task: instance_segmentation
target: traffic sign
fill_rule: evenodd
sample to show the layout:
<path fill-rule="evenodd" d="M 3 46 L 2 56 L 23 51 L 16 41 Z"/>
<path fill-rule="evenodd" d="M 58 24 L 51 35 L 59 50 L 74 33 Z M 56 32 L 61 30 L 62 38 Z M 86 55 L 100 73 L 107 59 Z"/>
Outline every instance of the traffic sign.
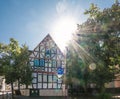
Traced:
<path fill-rule="evenodd" d="M 64 68 L 60 67 L 58 67 L 57 70 L 57 74 L 59 75 L 63 75 L 64 73 Z"/>
<path fill-rule="evenodd" d="M 61 78 L 64 73 L 64 68 L 60 67 L 59 67 L 57 69 L 57 74 L 58 78 Z"/>

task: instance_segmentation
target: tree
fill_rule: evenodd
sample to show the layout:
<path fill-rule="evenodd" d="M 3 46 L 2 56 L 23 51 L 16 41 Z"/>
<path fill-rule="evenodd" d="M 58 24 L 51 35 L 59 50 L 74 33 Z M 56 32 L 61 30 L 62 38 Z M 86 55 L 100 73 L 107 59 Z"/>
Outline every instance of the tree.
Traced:
<path fill-rule="evenodd" d="M 1 62 L 0 66 L 3 68 L 3 75 L 5 75 L 6 83 L 11 84 L 12 94 L 12 96 L 14 99 L 13 94 L 13 89 L 14 91 L 13 83 L 18 80 L 18 90 L 20 90 L 20 83 L 30 84 L 31 80 L 32 80 L 31 77 L 32 71 L 31 73 L 30 65 L 28 63 L 29 58 L 29 54 L 28 47 L 25 45 L 24 45 L 21 47 L 19 46 L 18 41 L 14 40 L 16 39 L 11 38 L 10 41 L 10 43 L 8 44 L 0 44 L 0 48 Z M 25 79 L 23 83 L 23 78 L 26 78 L 26 81 Z M 28 79 L 25 77 L 29 77 Z M 27 72 L 24 72 L 25 71 Z"/>
<path fill-rule="evenodd" d="M 18 79 L 19 85 L 18 83 L 18 88 L 20 91 L 20 83 L 23 84 L 27 85 L 26 86 L 27 89 L 29 84 L 30 85 L 32 81 L 32 72 L 31 67 L 29 63 L 29 57 L 30 53 L 27 46 L 25 45 L 23 45 L 21 49 L 21 54 L 18 56 L 17 61 L 18 65 L 16 69 L 18 74 Z"/>
<path fill-rule="evenodd" d="M 120 70 L 120 42 L 120 27 L 119 29 L 120 23 L 120 6 L 118 2 L 114 3 L 111 8 L 106 8 L 102 10 L 95 5 L 93 4 L 91 4 L 90 9 L 86 10 L 85 14 L 89 14 L 90 17 L 89 18 L 86 22 L 81 25 L 78 25 L 78 32 L 76 33 L 78 36 L 77 43 L 82 46 L 82 42 L 84 44 L 83 48 L 90 56 L 97 67 L 96 69 L 92 71 L 91 75 L 91 79 L 94 84 L 95 82 L 97 86 L 100 87 L 100 88 L 102 92 L 104 88 L 104 84 L 114 80 L 116 76 L 116 74 L 118 74 Z M 102 77 L 102 81 L 101 79 Z M 90 60 L 89 61 L 90 63 Z"/>
<path fill-rule="evenodd" d="M 108 83 L 114 80 L 116 76 L 116 74 L 118 74 L 120 70 L 120 42 L 120 27 L 119 29 L 120 23 L 120 6 L 118 2 L 114 3 L 111 8 L 106 8 L 102 10 L 99 10 L 101 9 L 96 6 L 98 5 L 91 4 L 90 9 L 86 10 L 85 14 L 88 14 L 89 16 L 88 20 L 84 23 L 80 25 L 78 23 L 78 28 L 76 33 L 74 33 L 74 37 L 69 46 L 72 46 L 73 48 L 74 49 L 68 48 L 71 50 L 75 49 L 74 50 L 74 53 L 71 54 L 75 56 L 76 57 L 69 57 L 70 61 L 67 61 L 69 65 L 69 68 L 72 66 L 72 71 L 70 71 L 69 75 L 72 75 L 73 71 L 77 69 L 78 71 L 79 69 L 79 74 L 75 75 L 75 78 L 76 76 L 81 82 L 81 78 L 85 81 L 89 84 L 91 83 L 96 84 L 97 87 L 100 88 L 100 91 L 103 92 L 105 91 L 105 83 Z M 85 70 L 85 74 L 84 73 L 82 70 L 82 68 L 78 68 L 77 66 L 77 60 L 80 60 L 81 58 L 83 65 L 83 69 Z M 77 77 L 79 75 L 85 75 L 80 78 Z M 75 61 L 74 63 L 70 60 L 74 60 Z M 80 66 L 82 66 L 81 64 L 78 64 Z"/>
<path fill-rule="evenodd" d="M 1 44 L 0 48 L 0 52 L 3 54 L 1 58 L 2 61 L 1 62 L 3 69 L 3 74 L 5 75 L 6 83 L 11 84 L 12 94 L 12 98 L 14 98 L 13 94 L 14 86 L 13 88 L 13 83 L 16 81 L 17 77 L 17 73 L 15 69 L 16 64 L 15 63 L 16 58 L 20 53 L 20 48 L 17 41 L 12 38 L 10 40 L 10 44 L 6 45 L 7 44 Z"/>
<path fill-rule="evenodd" d="M 71 86 L 71 87 L 75 85 L 76 87 L 76 85 L 82 88 L 84 88 L 84 91 L 87 92 L 87 88 L 89 84 L 90 80 L 89 77 L 90 79 L 90 74 L 89 69 L 86 62 L 85 63 L 86 59 L 85 61 L 86 55 L 85 56 L 84 51 L 81 47 L 80 49 L 78 45 L 76 42 L 72 41 L 67 48 L 67 52 L 66 59 L 67 57 L 66 62 L 67 69 L 67 73 L 66 77 L 67 75 L 67 80 L 68 80 L 67 84 Z"/>

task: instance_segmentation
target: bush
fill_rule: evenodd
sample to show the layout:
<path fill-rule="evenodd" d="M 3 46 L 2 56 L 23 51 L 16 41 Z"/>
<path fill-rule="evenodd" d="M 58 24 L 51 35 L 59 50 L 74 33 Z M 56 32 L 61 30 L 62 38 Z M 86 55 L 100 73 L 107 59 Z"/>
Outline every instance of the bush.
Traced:
<path fill-rule="evenodd" d="M 97 95 L 97 99 L 112 99 L 112 95 L 109 93 L 101 93 Z"/>

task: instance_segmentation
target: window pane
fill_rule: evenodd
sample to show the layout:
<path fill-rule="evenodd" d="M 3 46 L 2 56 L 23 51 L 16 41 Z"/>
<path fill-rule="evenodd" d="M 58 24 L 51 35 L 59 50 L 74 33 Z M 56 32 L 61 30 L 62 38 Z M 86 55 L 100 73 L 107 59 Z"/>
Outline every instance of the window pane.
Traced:
<path fill-rule="evenodd" d="M 42 75 L 38 75 L 38 82 L 42 82 Z"/>
<path fill-rule="evenodd" d="M 33 88 L 37 88 L 37 84 L 33 84 Z"/>
<path fill-rule="evenodd" d="M 43 88 L 47 88 L 47 83 L 43 83 Z"/>
<path fill-rule="evenodd" d="M 53 83 L 53 88 L 57 88 L 57 83 Z"/>
<path fill-rule="evenodd" d="M 42 88 L 42 83 L 38 83 L 38 88 Z"/>
<path fill-rule="evenodd" d="M 48 63 L 46 61 L 45 66 L 46 67 L 48 67 Z"/>
<path fill-rule="evenodd" d="M 49 49 L 46 49 L 46 56 L 50 56 L 51 52 Z"/>
<path fill-rule="evenodd" d="M 43 82 L 47 82 L 47 75 L 44 74 L 43 77 Z"/>
<path fill-rule="evenodd" d="M 53 69 L 49 68 L 49 72 L 51 72 L 51 70 Z"/>
<path fill-rule="evenodd" d="M 51 62 L 49 62 L 49 67 L 51 67 Z"/>
<path fill-rule="evenodd" d="M 46 73 L 47 71 L 47 69 L 49 68 L 45 68 Z"/>
<path fill-rule="evenodd" d="M 32 77 L 37 77 L 37 73 L 32 73 Z"/>
<path fill-rule="evenodd" d="M 36 59 L 34 61 L 34 66 L 39 66 L 39 61 L 40 60 Z"/>
<path fill-rule="evenodd" d="M 55 76 L 53 76 L 53 82 L 57 82 L 57 77 Z"/>
<path fill-rule="evenodd" d="M 45 64 L 45 63 L 44 59 L 40 59 L 40 66 L 44 66 Z"/>
<path fill-rule="evenodd" d="M 48 88 L 52 88 L 52 83 L 48 83 Z"/>
<path fill-rule="evenodd" d="M 51 68 L 53 73 L 54 71 L 55 73 L 55 68 Z"/>
<path fill-rule="evenodd" d="M 42 71 L 46 70 L 45 69 L 45 67 L 42 67 Z"/>
<path fill-rule="evenodd" d="M 46 54 L 46 58 L 50 58 L 51 54 L 51 51 L 48 49 L 46 49 L 46 53 L 44 54 Z"/>
<path fill-rule="evenodd" d="M 61 88 L 61 84 L 58 84 L 58 88 Z"/>
<path fill-rule="evenodd" d="M 33 78 L 32 83 L 37 83 L 37 79 L 35 78 Z"/>
<path fill-rule="evenodd" d="M 52 75 L 49 75 L 48 78 L 48 82 L 52 82 Z"/>
<path fill-rule="evenodd" d="M 52 67 L 56 67 L 56 61 L 54 59 L 52 62 Z"/>

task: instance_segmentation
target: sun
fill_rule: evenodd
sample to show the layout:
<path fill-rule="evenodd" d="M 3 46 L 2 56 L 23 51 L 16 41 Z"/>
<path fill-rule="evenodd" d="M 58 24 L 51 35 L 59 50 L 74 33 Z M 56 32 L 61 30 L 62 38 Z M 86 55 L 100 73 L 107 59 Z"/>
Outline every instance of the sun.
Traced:
<path fill-rule="evenodd" d="M 72 36 L 72 33 L 75 32 L 76 28 L 77 28 L 76 21 L 74 18 L 69 16 L 70 17 L 66 16 L 68 17 L 62 17 L 57 20 L 54 22 L 53 21 L 52 33 L 51 34 L 53 38 L 62 51 L 64 51 L 66 46 L 68 45 L 66 44 L 70 41 L 68 40 L 71 40 Z"/>

